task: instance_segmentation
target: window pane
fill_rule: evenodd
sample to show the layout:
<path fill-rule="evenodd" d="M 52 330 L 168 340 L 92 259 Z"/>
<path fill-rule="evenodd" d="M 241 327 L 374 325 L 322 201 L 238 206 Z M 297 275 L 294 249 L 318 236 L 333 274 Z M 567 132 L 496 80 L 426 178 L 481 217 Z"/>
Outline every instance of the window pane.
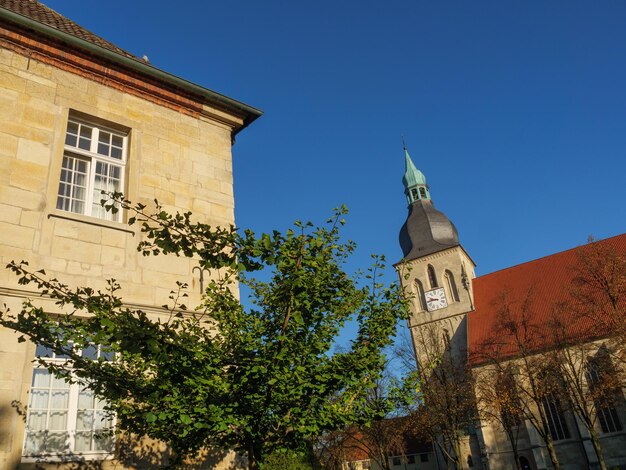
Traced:
<path fill-rule="evenodd" d="M 106 405 L 107 401 L 96 396 L 94 398 L 94 409 L 99 410 L 103 410 Z"/>
<path fill-rule="evenodd" d="M 94 433 L 94 445 L 92 450 L 113 452 L 114 436 L 107 433 Z"/>
<path fill-rule="evenodd" d="M 93 428 L 93 411 L 78 411 L 77 413 L 76 426 L 76 430 L 79 431 L 83 430 L 87 430 L 91 431 Z"/>
<path fill-rule="evenodd" d="M 98 146 L 98 153 L 102 155 L 109 155 L 109 146 L 102 143 L 99 143 Z"/>
<path fill-rule="evenodd" d="M 97 153 L 104 155 L 109 156 L 110 152 L 110 144 L 111 134 L 104 131 L 100 131 Z"/>
<path fill-rule="evenodd" d="M 55 389 L 69 390 L 70 384 L 63 378 L 52 375 L 52 388 Z"/>
<path fill-rule="evenodd" d="M 84 203 L 81 201 L 72 201 L 70 211 L 75 213 L 82 214 L 84 213 Z"/>
<path fill-rule="evenodd" d="M 116 354 L 112 351 L 109 351 L 105 349 L 100 351 L 100 357 L 105 361 L 111 361 L 114 359 L 115 355 Z"/>
<path fill-rule="evenodd" d="M 28 423 L 28 429 L 35 431 L 45 430 L 47 422 L 47 411 L 40 411 L 34 412 L 34 411 L 29 414 Z"/>
<path fill-rule="evenodd" d="M 69 446 L 68 443 L 68 432 L 49 432 L 46 439 L 44 451 L 48 453 L 57 453 L 66 452 Z"/>
<path fill-rule="evenodd" d="M 33 372 L 33 376 L 32 387 L 46 388 L 49 387 L 50 379 L 50 374 L 47 370 L 43 369 L 35 369 Z"/>
<path fill-rule="evenodd" d="M 82 350 L 82 357 L 85 358 L 93 360 L 97 359 L 97 347 L 93 345 L 91 345 Z"/>
<path fill-rule="evenodd" d="M 112 425 L 111 419 L 108 418 L 107 412 L 103 411 L 96 411 L 94 419 L 94 429 L 100 431 L 110 428 Z"/>
<path fill-rule="evenodd" d="M 90 139 L 88 139 L 80 138 L 78 147 L 85 150 L 90 150 L 91 143 Z"/>
<path fill-rule="evenodd" d="M 48 408 L 49 394 L 48 390 L 42 390 L 34 389 L 31 391 L 30 404 L 30 408 L 39 410 Z"/>
<path fill-rule="evenodd" d="M 121 159 L 123 158 L 123 138 L 120 136 L 113 135 L 112 138 L 111 155 L 110 155 L 112 158 Z"/>
<path fill-rule="evenodd" d="M 76 147 L 77 142 L 78 128 L 78 124 L 70 121 L 68 124 L 65 144 L 74 147 Z"/>
<path fill-rule="evenodd" d="M 78 409 L 84 410 L 87 409 L 94 409 L 94 395 L 93 391 L 83 388 L 79 391 L 78 400 Z"/>
<path fill-rule="evenodd" d="M 48 429 L 52 431 L 58 431 L 67 429 L 67 411 L 51 411 L 49 415 Z"/>
<path fill-rule="evenodd" d="M 91 451 L 92 432 L 77 432 L 75 438 L 75 450 L 78 452 Z"/>
<path fill-rule="evenodd" d="M 91 146 L 91 142 L 92 132 L 93 128 L 80 123 L 80 132 L 79 143 L 78 147 L 85 150 L 90 150 Z"/>
<path fill-rule="evenodd" d="M 25 444 L 24 453 L 27 455 L 39 454 L 42 453 L 44 445 L 44 432 L 37 432 L 33 433 L 29 432 L 26 437 Z"/>
<path fill-rule="evenodd" d="M 77 139 L 78 138 L 74 135 L 67 134 L 65 144 L 69 146 L 76 147 Z"/>
<path fill-rule="evenodd" d="M 79 127 L 77 123 L 70 121 L 68 123 L 67 129 L 67 133 L 70 134 L 77 135 L 78 133 L 78 127 Z"/>
<path fill-rule="evenodd" d="M 57 208 L 78 213 L 84 213 L 84 204 L 86 193 L 85 191 L 87 184 L 88 162 L 66 154 L 63 159 L 63 168 L 59 185 L 57 204 Z"/>
<path fill-rule="evenodd" d="M 69 390 L 56 390 L 51 392 L 51 396 L 50 407 L 53 409 L 67 409 L 69 400 Z"/>
<path fill-rule="evenodd" d="M 100 203 L 102 196 L 102 191 L 112 192 L 119 191 L 121 182 L 120 180 L 121 170 L 118 166 L 102 162 L 97 162 L 96 165 L 95 177 L 93 189 L 93 198 L 92 215 L 93 215 L 106 220 L 114 220 L 117 216 L 111 212 L 107 212 Z"/>

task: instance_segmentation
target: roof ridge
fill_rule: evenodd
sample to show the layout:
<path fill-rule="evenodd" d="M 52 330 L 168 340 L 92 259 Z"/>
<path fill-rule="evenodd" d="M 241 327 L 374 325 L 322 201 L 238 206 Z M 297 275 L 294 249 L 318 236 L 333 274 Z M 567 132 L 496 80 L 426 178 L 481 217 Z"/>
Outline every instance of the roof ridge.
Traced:
<path fill-rule="evenodd" d="M 499 269 L 483 275 L 475 277 L 477 280 L 481 279 L 515 268 L 540 261 L 544 259 L 567 253 L 575 250 L 579 250 L 580 248 L 588 245 L 591 243 L 604 243 L 614 239 L 622 237 L 626 238 L 626 233 L 623 233 L 606 238 L 585 243 L 560 251 L 546 255 L 511 266 Z"/>

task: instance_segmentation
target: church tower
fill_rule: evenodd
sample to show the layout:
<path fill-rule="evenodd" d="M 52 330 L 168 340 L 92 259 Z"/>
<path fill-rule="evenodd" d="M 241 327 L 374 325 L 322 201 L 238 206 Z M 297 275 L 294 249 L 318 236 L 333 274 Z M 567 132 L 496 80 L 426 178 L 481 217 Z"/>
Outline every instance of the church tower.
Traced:
<path fill-rule="evenodd" d="M 405 146 L 404 150 L 406 169 L 403 180 L 408 206 L 408 216 L 400 232 L 400 243 L 403 253 L 403 260 L 396 265 L 403 286 L 411 297 L 411 315 L 409 321 L 409 327 L 416 347 L 416 333 L 425 330 L 427 326 L 436 326 L 443 336 L 442 340 L 447 342 L 453 355 L 464 356 L 467 352 L 467 332 L 466 315 L 474 309 L 471 281 L 475 276 L 474 272 L 475 264 L 460 244 L 456 227 L 443 213 L 435 209 L 424 174 L 416 168 Z"/>

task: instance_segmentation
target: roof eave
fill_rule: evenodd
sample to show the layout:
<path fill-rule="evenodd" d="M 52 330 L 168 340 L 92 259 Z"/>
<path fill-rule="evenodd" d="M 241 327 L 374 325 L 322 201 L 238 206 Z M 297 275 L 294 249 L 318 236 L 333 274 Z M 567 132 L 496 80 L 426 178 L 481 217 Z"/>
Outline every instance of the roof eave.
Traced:
<path fill-rule="evenodd" d="M 166 84 L 175 86 L 185 91 L 199 96 L 226 109 L 243 116 L 243 125 L 233 131 L 235 135 L 263 114 L 261 110 L 218 93 L 161 70 L 139 59 L 132 59 L 123 55 L 34 20 L 18 13 L 0 7 L 0 18 L 25 27 L 83 50 L 101 58 L 114 62 Z"/>

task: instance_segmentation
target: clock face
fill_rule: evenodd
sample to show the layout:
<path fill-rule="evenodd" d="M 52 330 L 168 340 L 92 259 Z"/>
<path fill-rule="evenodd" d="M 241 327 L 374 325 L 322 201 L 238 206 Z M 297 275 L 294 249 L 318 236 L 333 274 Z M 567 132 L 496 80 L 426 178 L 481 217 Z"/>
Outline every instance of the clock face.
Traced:
<path fill-rule="evenodd" d="M 426 292 L 425 295 L 427 310 L 432 312 L 432 311 L 447 307 L 447 300 L 445 296 L 444 288 L 440 287 Z"/>

